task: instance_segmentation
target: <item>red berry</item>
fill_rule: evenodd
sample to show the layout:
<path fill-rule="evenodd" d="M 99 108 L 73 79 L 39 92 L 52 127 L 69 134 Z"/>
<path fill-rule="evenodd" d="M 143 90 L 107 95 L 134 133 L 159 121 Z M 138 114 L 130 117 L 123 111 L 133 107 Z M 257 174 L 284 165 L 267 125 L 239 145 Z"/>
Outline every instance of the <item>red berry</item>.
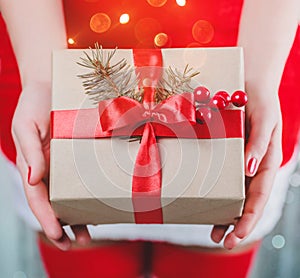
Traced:
<path fill-rule="evenodd" d="M 204 86 L 200 86 L 196 88 L 195 88 L 193 93 L 194 95 L 195 101 L 201 103 L 208 103 L 210 99 L 210 94 L 209 90 L 205 87 Z"/>
<path fill-rule="evenodd" d="M 226 106 L 228 106 L 231 100 L 231 98 L 229 94 L 225 91 L 219 91 L 214 95 L 218 95 L 223 97 L 225 101 Z"/>
<path fill-rule="evenodd" d="M 209 103 L 209 105 L 211 108 L 216 110 L 217 109 L 221 110 L 225 108 L 226 107 L 226 103 L 223 97 L 219 95 L 214 95 L 211 99 Z"/>
<path fill-rule="evenodd" d="M 211 120 L 212 116 L 211 110 L 209 108 L 205 107 L 200 107 L 196 112 L 196 117 L 199 122 L 200 120 L 200 123 L 206 122 L 207 123 Z"/>
<path fill-rule="evenodd" d="M 247 102 L 248 99 L 246 93 L 242 91 L 239 90 L 239 91 L 234 92 L 232 96 L 231 95 L 231 100 L 233 104 L 234 105 L 238 107 L 240 107 L 244 106 Z"/>

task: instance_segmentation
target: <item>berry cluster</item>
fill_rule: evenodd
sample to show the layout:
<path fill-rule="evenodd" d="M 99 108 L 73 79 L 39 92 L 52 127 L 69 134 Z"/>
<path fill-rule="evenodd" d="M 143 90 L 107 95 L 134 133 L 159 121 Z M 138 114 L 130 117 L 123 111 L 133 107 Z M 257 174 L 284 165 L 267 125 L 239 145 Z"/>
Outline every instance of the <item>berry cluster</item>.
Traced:
<path fill-rule="evenodd" d="M 245 92 L 239 90 L 235 92 L 231 96 L 225 91 L 218 91 L 211 99 L 210 95 L 210 91 L 204 86 L 200 86 L 195 89 L 193 93 L 196 104 L 196 116 L 197 120 L 201 123 L 205 122 L 209 122 L 211 120 L 212 114 L 211 110 L 222 110 L 229 106 L 230 103 L 237 107 L 243 107 L 247 102 L 247 96 Z"/>

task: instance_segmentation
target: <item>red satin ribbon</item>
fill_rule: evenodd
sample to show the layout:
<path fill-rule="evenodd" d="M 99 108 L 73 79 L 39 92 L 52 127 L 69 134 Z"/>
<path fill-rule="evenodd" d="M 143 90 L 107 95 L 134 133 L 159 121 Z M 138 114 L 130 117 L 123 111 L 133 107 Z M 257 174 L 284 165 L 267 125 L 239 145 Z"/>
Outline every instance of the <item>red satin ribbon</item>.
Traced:
<path fill-rule="evenodd" d="M 147 102 L 140 103 L 130 98 L 125 97 L 121 97 L 100 102 L 98 106 L 101 126 L 103 131 L 108 132 L 116 131 L 123 128 L 130 127 L 135 127 L 139 124 L 147 122 L 151 122 L 162 125 L 176 125 L 182 123 L 189 123 L 192 125 L 196 124 L 195 111 L 193 100 L 193 95 L 189 93 L 179 95 L 175 95 L 156 105 L 151 105 Z"/>
<path fill-rule="evenodd" d="M 159 121 L 164 119 L 167 121 L 168 118 L 166 109 L 153 107 L 155 90 L 156 85 L 162 74 L 162 52 L 158 49 L 149 50 L 139 49 L 133 50 L 133 55 L 135 66 L 135 70 L 140 82 L 139 87 L 143 86 L 144 90 L 143 103 L 147 110 L 143 112 L 141 119 L 145 118 L 149 121 L 145 125 L 140 147 L 136 158 L 132 182 L 132 201 L 134 209 L 135 219 L 135 223 L 163 223 L 163 217 L 160 198 L 161 194 L 161 184 L 162 176 L 160 156 L 153 127 L 151 123 L 151 120 Z"/>
<path fill-rule="evenodd" d="M 136 224 L 137 223 L 156 223 L 158 224 L 163 223 L 163 215 L 161 205 L 161 184 L 162 175 L 160 155 L 159 152 L 153 127 L 149 121 L 145 126 L 141 143 L 135 163 L 132 184 L 132 199 Z"/>
<path fill-rule="evenodd" d="M 51 112 L 51 138 L 60 139 L 70 139 L 75 138 L 79 139 L 102 138 L 106 138 L 120 136 L 142 136 L 144 128 L 143 126 L 137 126 L 136 121 L 132 125 L 121 128 L 115 130 L 105 131 L 102 130 L 99 120 L 99 108 L 93 108 L 91 109 L 67 110 L 57 110 Z M 212 111 L 212 118 L 209 124 L 201 124 L 191 125 L 184 123 L 165 125 L 157 121 L 151 123 L 153 127 L 156 137 L 184 138 L 201 139 L 236 138 L 244 138 L 244 112 L 240 110 L 224 110 L 220 111 Z"/>

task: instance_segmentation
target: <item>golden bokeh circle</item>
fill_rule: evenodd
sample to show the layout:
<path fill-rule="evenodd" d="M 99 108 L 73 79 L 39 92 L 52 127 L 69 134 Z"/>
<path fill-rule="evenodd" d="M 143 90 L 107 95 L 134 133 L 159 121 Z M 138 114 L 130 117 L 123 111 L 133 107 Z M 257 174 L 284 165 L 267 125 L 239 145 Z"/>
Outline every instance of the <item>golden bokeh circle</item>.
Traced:
<path fill-rule="evenodd" d="M 72 38 L 68 38 L 68 44 L 72 45 L 75 44 L 75 40 Z"/>
<path fill-rule="evenodd" d="M 176 0 L 177 5 L 182 7 L 186 5 L 186 0 Z"/>
<path fill-rule="evenodd" d="M 107 14 L 103 13 L 97 13 L 93 15 L 90 20 L 90 26 L 91 30 L 97 33 L 103 33 L 107 31 L 110 28 L 111 24 L 111 20 L 109 16 Z"/>
<path fill-rule="evenodd" d="M 167 0 L 147 0 L 147 1 L 151 6 L 156 7 L 161 7 L 166 4 Z"/>
<path fill-rule="evenodd" d="M 154 38 L 154 42 L 155 46 L 160 47 L 162 47 L 166 45 L 168 41 L 168 35 L 165 33 L 158 33 Z"/>
<path fill-rule="evenodd" d="M 119 19 L 119 22 L 122 24 L 127 24 L 129 22 L 130 18 L 129 14 L 125 13 L 121 15 Z"/>
<path fill-rule="evenodd" d="M 199 20 L 193 25 L 192 32 L 193 38 L 198 42 L 204 44 L 211 42 L 214 36 L 214 28 L 210 22 L 205 20 Z"/>

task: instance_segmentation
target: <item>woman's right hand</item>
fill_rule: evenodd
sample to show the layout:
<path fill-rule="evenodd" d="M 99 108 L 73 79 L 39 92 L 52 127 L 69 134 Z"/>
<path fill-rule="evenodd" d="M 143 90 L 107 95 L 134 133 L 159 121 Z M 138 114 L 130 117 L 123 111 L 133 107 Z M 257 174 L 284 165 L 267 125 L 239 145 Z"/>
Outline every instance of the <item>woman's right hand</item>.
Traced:
<path fill-rule="evenodd" d="M 51 95 L 51 84 L 40 83 L 24 86 L 14 116 L 12 124 L 12 132 L 17 151 L 17 166 L 21 175 L 28 204 L 41 225 L 48 239 L 59 248 L 63 250 L 68 250 L 71 246 L 71 241 L 65 232 L 57 219 L 49 201 L 48 186 L 49 163 L 50 141 L 49 127 Z M 77 242 L 82 245 L 88 244 L 91 239 L 86 226 L 79 225 L 72 227 Z"/>

